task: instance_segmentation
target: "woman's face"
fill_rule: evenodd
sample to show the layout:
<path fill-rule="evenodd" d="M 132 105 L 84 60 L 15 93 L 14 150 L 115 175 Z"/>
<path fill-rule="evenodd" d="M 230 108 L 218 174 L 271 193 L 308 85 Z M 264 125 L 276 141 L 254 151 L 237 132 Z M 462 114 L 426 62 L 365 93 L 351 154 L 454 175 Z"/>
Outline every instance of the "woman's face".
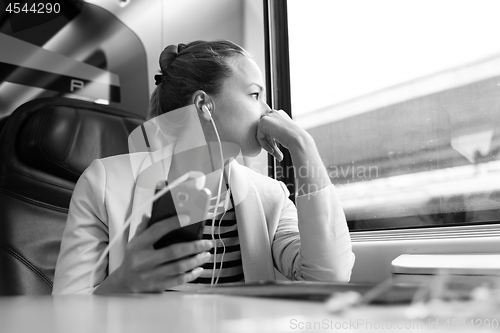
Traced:
<path fill-rule="evenodd" d="M 271 110 L 264 100 L 266 99 L 262 74 L 254 60 L 244 56 L 237 56 L 228 61 L 233 71 L 233 75 L 223 81 L 221 90 L 219 94 L 213 98 L 214 106 L 212 117 L 214 118 L 222 141 L 236 144 L 240 147 L 241 151 L 244 156 L 254 156 L 260 153 L 261 147 L 256 138 L 258 124 L 262 116 Z"/>

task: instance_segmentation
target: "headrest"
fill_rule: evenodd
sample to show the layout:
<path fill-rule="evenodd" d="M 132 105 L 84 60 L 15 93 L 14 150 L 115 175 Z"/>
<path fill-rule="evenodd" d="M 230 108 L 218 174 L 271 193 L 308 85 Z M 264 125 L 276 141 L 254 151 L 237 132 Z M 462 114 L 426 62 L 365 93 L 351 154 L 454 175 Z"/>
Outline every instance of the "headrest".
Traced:
<path fill-rule="evenodd" d="M 75 107 L 50 104 L 32 113 L 24 122 L 20 130 L 18 140 L 18 151 L 21 159 L 31 166 L 65 179 L 75 182 L 93 160 L 114 155 L 128 153 L 128 136 L 131 131 L 143 122 L 135 116 L 124 117 L 113 113 L 107 114 L 101 111 L 86 109 L 80 106 L 85 104 L 79 101 Z"/>

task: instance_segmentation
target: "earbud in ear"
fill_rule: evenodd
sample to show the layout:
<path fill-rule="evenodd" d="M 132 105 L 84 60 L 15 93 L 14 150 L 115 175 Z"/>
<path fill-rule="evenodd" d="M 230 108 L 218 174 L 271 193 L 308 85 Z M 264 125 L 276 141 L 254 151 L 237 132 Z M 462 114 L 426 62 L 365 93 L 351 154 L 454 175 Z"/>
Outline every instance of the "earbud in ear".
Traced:
<path fill-rule="evenodd" d="M 211 113 L 208 107 L 209 106 L 203 105 L 202 108 L 203 113 L 210 117 L 211 119 Z"/>

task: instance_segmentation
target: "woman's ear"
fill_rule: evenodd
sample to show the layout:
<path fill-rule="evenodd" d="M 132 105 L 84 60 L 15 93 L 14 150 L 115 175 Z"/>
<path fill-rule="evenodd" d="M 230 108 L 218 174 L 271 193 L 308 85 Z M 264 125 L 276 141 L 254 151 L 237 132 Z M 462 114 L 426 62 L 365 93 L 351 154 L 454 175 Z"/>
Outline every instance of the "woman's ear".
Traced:
<path fill-rule="evenodd" d="M 212 104 L 210 96 L 203 91 L 201 90 L 197 90 L 193 95 L 192 101 L 196 108 L 200 117 L 208 122 L 209 121 L 211 121 L 211 115 L 207 111 L 207 109 L 210 113 L 212 111 Z"/>

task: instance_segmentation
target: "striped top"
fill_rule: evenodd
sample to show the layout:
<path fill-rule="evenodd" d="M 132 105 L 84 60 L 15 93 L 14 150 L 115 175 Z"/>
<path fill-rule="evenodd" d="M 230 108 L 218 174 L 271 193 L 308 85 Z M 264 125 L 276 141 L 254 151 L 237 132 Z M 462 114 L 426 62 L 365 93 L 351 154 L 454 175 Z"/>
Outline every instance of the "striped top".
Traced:
<path fill-rule="evenodd" d="M 241 256 L 240 244 L 239 242 L 235 210 L 230 200 L 228 209 L 224 215 L 224 202 L 227 191 L 221 197 L 215 223 L 214 235 L 216 250 L 216 258 L 214 284 L 219 275 L 218 284 L 244 281 L 244 277 Z M 202 266 L 204 270 L 198 278 L 190 283 L 199 284 L 210 284 L 212 280 L 212 275 L 214 271 L 214 247 L 209 251 L 213 256 Z M 213 197 L 210 204 L 208 218 L 205 222 L 203 234 L 203 239 L 212 240 L 212 219 L 217 198 Z"/>

